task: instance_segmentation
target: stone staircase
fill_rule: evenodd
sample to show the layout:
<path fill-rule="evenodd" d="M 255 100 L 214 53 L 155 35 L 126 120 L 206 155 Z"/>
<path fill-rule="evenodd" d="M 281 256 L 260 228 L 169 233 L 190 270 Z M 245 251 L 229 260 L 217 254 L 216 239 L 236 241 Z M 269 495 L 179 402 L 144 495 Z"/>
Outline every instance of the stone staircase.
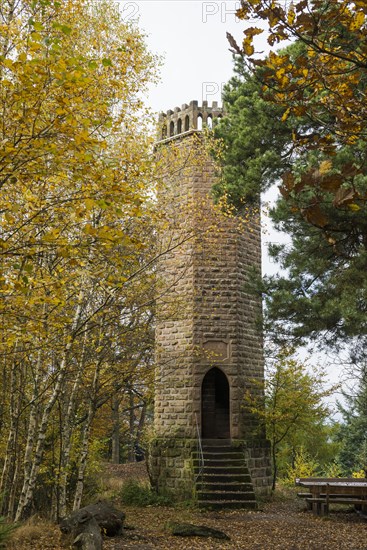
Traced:
<path fill-rule="evenodd" d="M 199 453 L 194 453 L 194 470 L 197 477 L 196 486 L 196 491 L 198 506 L 202 508 L 220 509 L 239 508 L 256 509 L 257 505 L 250 475 L 245 460 L 243 453 L 238 447 L 232 446 L 230 440 L 204 440 L 202 445 L 204 460 L 203 468 L 200 458 Z"/>

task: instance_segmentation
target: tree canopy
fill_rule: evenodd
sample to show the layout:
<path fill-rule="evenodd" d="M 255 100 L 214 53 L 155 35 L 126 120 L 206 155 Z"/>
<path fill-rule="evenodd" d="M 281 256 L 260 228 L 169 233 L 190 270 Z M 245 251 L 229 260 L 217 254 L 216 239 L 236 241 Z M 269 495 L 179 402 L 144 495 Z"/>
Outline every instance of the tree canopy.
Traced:
<path fill-rule="evenodd" d="M 285 11 L 278 2 L 243 2 L 238 16 L 269 20 L 269 40 L 272 45 L 292 36 L 297 37 L 297 42 L 262 59 L 256 57 L 252 41 L 259 32 L 249 29 L 245 30 L 245 39 L 242 49 L 231 39 L 236 55 L 236 75 L 225 88 L 224 99 L 227 115 L 216 130 L 216 136 L 224 140 L 223 177 L 215 190 L 215 194 L 225 193 L 238 208 L 275 183 L 280 183 L 281 196 L 271 215 L 277 228 L 289 234 L 292 245 L 272 246 L 271 253 L 286 271 L 286 275 L 266 280 L 263 289 L 267 300 L 270 330 L 275 334 L 299 338 L 322 335 L 320 342 L 326 344 L 366 334 L 366 260 L 367 233 L 365 197 L 367 193 L 366 148 L 363 128 L 351 136 L 354 117 L 353 110 L 348 111 L 352 120 L 342 125 L 332 109 L 339 110 L 338 104 L 333 102 L 339 90 L 326 80 L 330 66 L 323 59 L 320 43 L 322 32 L 326 33 L 323 43 L 336 71 L 339 62 L 340 81 L 338 85 L 359 97 L 363 92 L 364 70 L 355 54 L 351 54 L 351 71 L 346 71 L 338 52 L 342 51 L 353 32 L 356 40 L 365 28 L 364 23 L 356 26 L 350 25 L 348 33 L 339 33 L 336 14 L 348 2 L 302 2 Z M 346 18 L 353 18 L 364 11 L 356 7 L 354 12 L 346 10 L 341 25 L 347 25 Z M 357 71 L 360 78 L 356 87 L 348 78 Z M 316 21 L 320 32 L 312 35 L 311 21 Z M 317 87 L 310 76 L 318 72 L 320 76 Z M 340 48 L 335 42 L 340 34 Z M 295 16 L 288 15 L 293 9 Z"/>
<path fill-rule="evenodd" d="M 367 8 L 364 1 L 352 0 L 302 0 L 289 3 L 273 0 L 242 0 L 237 15 L 240 19 L 258 22 L 265 22 L 266 30 L 258 27 L 249 27 L 244 30 L 244 39 L 241 49 L 235 44 L 235 51 L 240 52 L 249 58 L 253 64 L 266 67 L 266 77 L 268 88 L 272 90 L 273 100 L 284 108 L 284 119 L 290 114 L 300 115 L 307 114 L 312 121 L 321 121 L 325 125 L 329 121 L 329 134 L 308 136 L 308 144 L 316 143 L 327 150 L 340 143 L 354 143 L 358 139 L 366 139 L 365 117 L 365 96 L 367 57 L 366 35 L 367 31 Z M 259 60 L 256 54 L 256 36 L 267 31 L 267 42 L 273 47 L 290 40 L 297 40 L 305 46 L 304 52 L 297 56 L 296 62 L 286 51 L 272 51 L 265 61 Z"/>
<path fill-rule="evenodd" d="M 241 48 L 230 38 L 234 51 L 244 57 L 250 66 L 263 69 L 255 73 L 261 84 L 261 95 L 266 101 L 279 107 L 282 121 L 286 122 L 290 116 L 297 120 L 300 116 L 307 125 L 301 128 L 291 122 L 293 150 L 311 154 L 306 170 L 303 164 L 301 174 L 298 169 L 284 170 L 282 192 L 293 201 L 292 207 L 298 209 L 309 223 L 322 228 L 333 228 L 334 217 L 338 218 L 338 212 L 350 210 L 351 216 L 345 222 L 358 233 L 358 239 L 366 247 L 365 211 L 367 196 L 365 173 L 365 142 L 366 138 L 365 111 L 365 94 L 367 79 L 367 57 L 366 38 L 367 34 L 366 7 L 364 2 L 352 1 L 304 0 L 287 5 L 273 0 L 255 0 L 250 2 L 243 0 L 237 14 L 239 19 L 266 22 L 269 44 L 279 46 L 285 41 L 296 40 L 299 46 L 271 52 L 265 59 L 259 59 L 255 52 L 256 36 L 265 31 L 257 26 L 244 29 L 245 37 Z M 324 195 L 332 199 L 328 210 L 324 208 Z"/>
<path fill-rule="evenodd" d="M 247 403 L 252 413 L 257 414 L 266 428 L 266 434 L 271 444 L 272 467 L 273 473 L 273 491 L 279 474 L 280 455 L 290 447 L 293 452 L 300 451 L 307 441 L 318 434 L 320 438 L 319 449 L 321 445 L 321 436 L 324 430 L 323 422 L 330 412 L 324 400 L 328 396 L 336 389 L 334 388 L 325 389 L 325 374 L 319 369 L 310 370 L 306 363 L 295 358 L 292 350 L 282 349 L 268 366 L 265 384 L 265 403 L 262 397 L 247 396 Z M 316 448 L 310 451 L 316 453 Z"/>
<path fill-rule="evenodd" d="M 83 489 L 93 421 L 100 407 L 122 388 L 133 387 L 137 376 L 149 383 L 152 343 L 152 303 L 155 286 L 152 264 L 156 251 L 152 226 L 157 212 L 152 196 L 155 169 L 151 152 L 152 141 L 140 94 L 155 77 L 156 59 L 147 51 L 142 35 L 135 27 L 124 22 L 117 6 L 106 0 L 77 0 L 62 2 L 51 0 L 10 0 L 2 3 L 0 13 L 0 101 L 2 117 L 0 129 L 0 246 L 1 267 L 0 409 L 2 472 L 0 486 L 2 514 L 21 519 L 29 514 L 35 501 L 45 496 L 54 517 L 65 515 L 67 506 L 79 506 Z"/>

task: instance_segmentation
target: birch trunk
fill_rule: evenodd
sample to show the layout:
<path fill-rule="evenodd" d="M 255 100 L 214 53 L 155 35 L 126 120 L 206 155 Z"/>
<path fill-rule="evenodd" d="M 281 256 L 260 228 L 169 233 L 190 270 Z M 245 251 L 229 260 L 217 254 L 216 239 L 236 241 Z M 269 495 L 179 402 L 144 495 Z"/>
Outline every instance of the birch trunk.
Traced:
<path fill-rule="evenodd" d="M 41 462 L 43 457 L 44 445 L 50 416 L 55 403 L 61 392 L 67 370 L 69 353 L 72 345 L 72 340 L 66 344 L 65 349 L 64 356 L 62 360 L 56 380 L 55 386 L 51 395 L 44 409 L 36 438 L 33 456 L 30 465 L 25 464 L 29 473 L 29 477 L 24 479 L 21 493 L 18 504 L 15 520 L 17 522 L 25 518 L 30 513 L 30 509 L 35 489 Z M 76 310 L 71 330 L 71 334 L 73 334 L 79 322 L 81 314 L 81 303 L 83 296 L 82 291 L 79 295 L 79 303 Z"/>
<path fill-rule="evenodd" d="M 11 469 L 13 465 L 13 458 L 15 453 L 16 439 L 16 435 L 17 427 L 15 422 L 14 424 L 14 419 L 12 417 L 8 438 L 4 462 L 2 473 L 0 489 L 0 493 L 2 496 L 2 502 L 1 511 L 0 515 L 8 515 L 9 496 L 11 489 L 11 482 L 12 474 Z"/>
<path fill-rule="evenodd" d="M 62 436 L 62 447 L 60 459 L 59 495 L 58 509 L 57 513 L 58 519 L 66 517 L 67 513 L 67 489 L 69 477 L 69 473 L 68 468 L 70 460 L 71 446 L 72 446 L 73 418 L 75 413 L 78 391 L 80 387 L 85 365 L 85 354 L 87 338 L 87 330 L 85 333 L 83 344 L 82 355 L 76 378 L 73 385 L 69 399 L 66 415 L 63 417 Z"/>
<path fill-rule="evenodd" d="M 42 354 L 39 350 L 35 372 L 35 377 L 33 387 L 33 391 L 31 399 L 27 436 L 23 461 L 23 485 L 30 477 L 32 466 L 32 456 L 34 448 L 38 421 L 38 407 L 40 374 L 42 359 Z"/>
<path fill-rule="evenodd" d="M 83 431 L 82 442 L 82 446 L 80 456 L 76 488 L 73 507 L 73 511 L 80 509 L 84 488 L 84 482 L 88 456 L 89 450 L 89 440 L 91 423 L 94 416 L 94 412 L 91 405 L 88 415 Z"/>
<path fill-rule="evenodd" d="M 15 502 L 18 483 L 18 479 L 20 468 L 20 453 L 17 453 L 15 462 L 15 466 L 11 487 L 10 494 L 9 492 L 8 510 L 7 514 L 9 518 L 13 518 L 14 517 L 15 507 Z"/>
<path fill-rule="evenodd" d="M 90 398 L 87 418 L 84 426 L 82 440 L 82 445 L 79 463 L 77 482 L 74 499 L 73 510 L 77 510 L 80 508 L 84 487 L 85 474 L 89 450 L 90 429 L 96 410 L 96 399 L 98 391 L 101 364 L 99 361 L 96 366 L 94 376 Z"/>
<path fill-rule="evenodd" d="M 49 400 L 44 410 L 38 432 L 33 439 L 32 444 L 32 451 L 35 444 L 35 449 L 32 457 L 24 463 L 24 467 L 25 471 L 29 472 L 29 476 L 24 478 L 23 485 L 16 514 L 15 521 L 17 522 L 25 518 L 29 512 L 29 508 L 32 500 L 43 455 L 45 438 L 51 412 L 56 401 L 60 393 L 66 369 L 67 360 L 65 357 L 61 364 L 55 387 Z"/>

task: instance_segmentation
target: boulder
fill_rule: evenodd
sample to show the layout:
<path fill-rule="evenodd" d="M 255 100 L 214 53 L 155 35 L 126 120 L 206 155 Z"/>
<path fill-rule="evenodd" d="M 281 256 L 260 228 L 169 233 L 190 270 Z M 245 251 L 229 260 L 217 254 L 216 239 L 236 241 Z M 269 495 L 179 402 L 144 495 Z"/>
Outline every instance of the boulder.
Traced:
<path fill-rule="evenodd" d="M 191 536 L 210 537 L 225 540 L 230 540 L 230 537 L 223 532 L 219 530 L 204 526 L 199 526 L 187 523 L 182 523 L 170 522 L 165 526 L 171 534 L 175 536 L 179 536 L 186 537 Z"/>
<path fill-rule="evenodd" d="M 102 549 L 102 541 L 100 544 L 93 533 L 80 533 L 74 540 L 71 547 L 80 550 L 97 550 Z"/>
<path fill-rule="evenodd" d="M 89 513 L 96 521 L 99 526 L 102 533 L 110 537 L 117 536 L 122 534 L 125 517 L 124 513 L 115 508 L 113 504 L 107 501 L 98 501 L 97 503 L 86 506 L 77 511 L 72 512 L 69 516 L 61 520 L 60 525 L 61 531 L 66 534 L 72 532 L 73 526 L 79 523 L 79 518 L 82 517 L 85 512 Z"/>
<path fill-rule="evenodd" d="M 72 548 L 80 550 L 102 550 L 102 539 L 101 530 L 95 518 L 88 512 L 84 510 L 83 512 L 79 514 L 77 519 L 75 518 L 70 529 L 72 545 Z"/>

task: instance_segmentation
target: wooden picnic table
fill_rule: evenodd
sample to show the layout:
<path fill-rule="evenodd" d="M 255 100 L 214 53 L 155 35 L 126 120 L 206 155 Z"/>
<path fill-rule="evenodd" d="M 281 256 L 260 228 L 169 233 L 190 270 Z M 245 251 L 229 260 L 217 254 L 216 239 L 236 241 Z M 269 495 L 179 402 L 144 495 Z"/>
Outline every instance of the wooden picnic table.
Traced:
<path fill-rule="evenodd" d="M 309 492 L 299 494 L 299 496 L 303 496 L 315 515 L 323 515 L 328 514 L 330 504 L 332 503 L 353 505 L 360 508 L 365 514 L 367 510 L 367 479 L 363 478 L 359 479 L 355 478 L 300 478 L 296 480 L 296 485 L 306 488 Z"/>

